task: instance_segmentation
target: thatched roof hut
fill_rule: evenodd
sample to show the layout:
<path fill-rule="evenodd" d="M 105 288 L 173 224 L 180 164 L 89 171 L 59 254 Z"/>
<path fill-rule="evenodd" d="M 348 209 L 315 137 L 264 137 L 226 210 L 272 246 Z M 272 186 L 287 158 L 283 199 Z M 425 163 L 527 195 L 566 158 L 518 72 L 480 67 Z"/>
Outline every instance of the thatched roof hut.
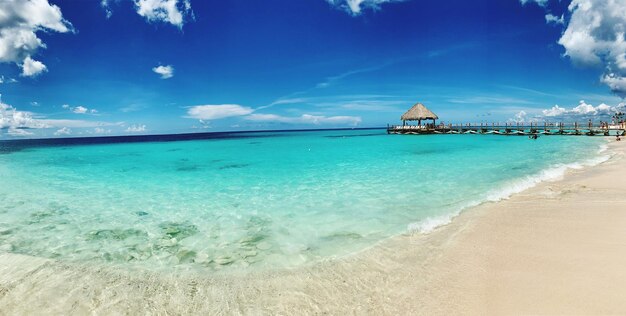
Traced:
<path fill-rule="evenodd" d="M 438 118 L 438 116 L 427 108 L 422 104 L 418 102 L 414 105 L 405 113 L 401 117 L 403 124 L 407 121 L 418 121 L 420 125 L 422 120 L 433 120 L 433 124 Z"/>

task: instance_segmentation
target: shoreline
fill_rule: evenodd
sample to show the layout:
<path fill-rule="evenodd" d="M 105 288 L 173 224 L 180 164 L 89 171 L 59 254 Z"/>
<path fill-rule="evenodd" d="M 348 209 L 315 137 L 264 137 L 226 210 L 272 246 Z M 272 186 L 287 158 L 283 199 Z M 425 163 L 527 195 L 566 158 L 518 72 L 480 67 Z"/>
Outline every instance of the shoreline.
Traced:
<path fill-rule="evenodd" d="M 607 313 L 626 313 L 626 303 L 620 303 L 619 294 L 626 286 L 626 273 L 619 270 L 626 261 L 626 232 L 619 232 L 619 224 L 626 224 L 626 212 L 612 212 L 616 205 L 626 205 L 626 200 L 614 187 L 626 185 L 626 180 L 613 179 L 626 172 L 618 164 L 626 152 L 626 147 L 614 142 L 608 146 L 616 153 L 609 161 L 593 167 L 570 171 L 562 180 L 544 182 L 497 202 L 487 202 L 464 210 L 450 222 L 425 235 L 417 234 L 392 237 L 356 254 L 307 267 L 242 275 L 199 277 L 157 274 L 148 272 L 126 273 L 110 268 L 81 266 L 52 260 L 18 255 L 0 254 L 0 304 L 2 312 L 23 314 L 45 310 L 62 313 L 190 313 L 203 311 L 213 313 L 356 313 L 398 314 L 410 312 L 414 314 Z M 610 266 L 611 269 L 599 269 L 597 265 Z"/>

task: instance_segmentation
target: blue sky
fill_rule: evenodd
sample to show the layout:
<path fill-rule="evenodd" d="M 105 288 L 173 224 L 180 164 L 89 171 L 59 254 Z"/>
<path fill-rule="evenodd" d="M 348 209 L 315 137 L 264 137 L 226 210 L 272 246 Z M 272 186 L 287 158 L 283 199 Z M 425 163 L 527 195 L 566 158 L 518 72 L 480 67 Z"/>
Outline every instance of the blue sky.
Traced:
<path fill-rule="evenodd" d="M 499 121 L 548 117 L 552 119 L 586 109 L 583 114 L 605 113 L 597 106 L 619 107 L 622 80 L 621 68 L 609 69 L 607 65 L 619 65 L 621 46 L 616 46 L 615 60 L 584 61 L 585 57 L 601 56 L 595 50 L 583 55 L 573 41 L 567 41 L 568 30 L 575 27 L 581 11 L 568 1 L 526 0 L 451 1 L 321 0 L 296 1 L 280 0 L 253 1 L 245 0 L 111 0 L 107 1 L 31 0 L 34 6 L 4 4 L 10 22 L 0 20 L 0 27 L 8 32 L 31 31 L 43 44 L 10 54 L 0 49 L 0 86 L 5 124 L 0 123 L 0 137 L 51 137 L 198 132 L 273 129 L 349 127 L 375 127 L 399 122 L 399 116 L 415 102 L 422 102 L 446 121 Z M 27 21 L 28 10 L 48 10 L 45 21 Z M 0 45 L 9 45 L 11 39 L 0 38 Z"/>

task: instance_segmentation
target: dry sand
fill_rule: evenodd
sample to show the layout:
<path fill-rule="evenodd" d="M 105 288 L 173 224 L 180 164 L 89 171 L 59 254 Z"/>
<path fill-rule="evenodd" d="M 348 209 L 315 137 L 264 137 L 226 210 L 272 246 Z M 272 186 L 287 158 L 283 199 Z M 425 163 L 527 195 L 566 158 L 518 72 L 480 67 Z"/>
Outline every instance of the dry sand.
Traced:
<path fill-rule="evenodd" d="M 570 172 L 562 181 L 544 183 L 501 202 L 484 204 L 464 212 L 450 224 L 427 235 L 398 236 L 353 256 L 296 269 L 241 275 L 167 275 L 144 272 L 130 273 L 109 268 L 80 265 L 11 254 L 0 254 L 0 314 L 230 314 L 412 314 L 435 315 L 466 314 L 626 314 L 626 142 L 610 144 L 615 157 L 599 166 Z"/>

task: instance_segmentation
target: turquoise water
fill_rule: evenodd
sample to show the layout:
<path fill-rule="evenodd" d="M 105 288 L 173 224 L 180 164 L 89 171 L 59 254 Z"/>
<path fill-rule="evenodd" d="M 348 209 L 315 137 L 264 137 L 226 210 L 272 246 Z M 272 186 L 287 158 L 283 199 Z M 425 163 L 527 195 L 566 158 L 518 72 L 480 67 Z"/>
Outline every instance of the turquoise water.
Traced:
<path fill-rule="evenodd" d="M 464 208 L 488 200 L 498 200 L 542 180 L 558 177 L 572 163 L 597 159 L 603 138 L 543 136 L 536 140 L 520 137 L 469 135 L 387 135 L 381 130 L 293 132 L 239 134 L 237 138 L 186 141 L 37 147 L 0 151 L 0 251 L 68 260 L 162 269 L 239 269 L 292 267 L 358 251 L 388 237 L 407 232 L 426 231 L 446 221 Z"/>

